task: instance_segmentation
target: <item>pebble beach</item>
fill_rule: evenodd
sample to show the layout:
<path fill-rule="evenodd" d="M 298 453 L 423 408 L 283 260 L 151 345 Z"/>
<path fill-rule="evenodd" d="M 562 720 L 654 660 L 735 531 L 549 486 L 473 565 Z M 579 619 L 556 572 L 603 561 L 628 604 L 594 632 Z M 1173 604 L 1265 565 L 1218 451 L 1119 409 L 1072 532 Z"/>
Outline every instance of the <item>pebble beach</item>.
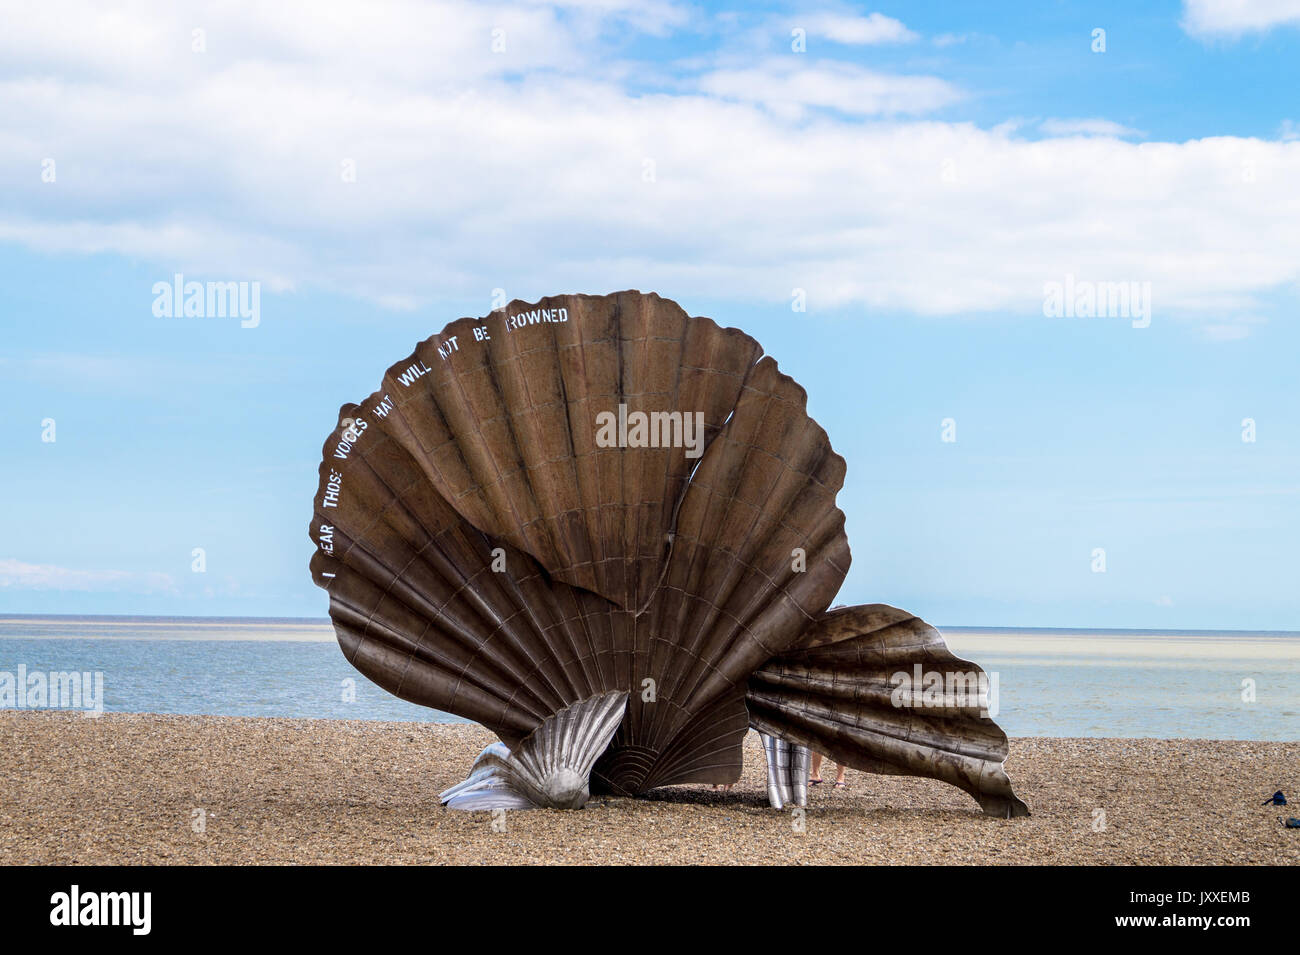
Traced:
<path fill-rule="evenodd" d="M 732 790 L 685 786 L 661 789 L 641 799 L 595 796 L 583 811 L 512 811 L 495 820 L 490 813 L 449 811 L 439 806 L 438 792 L 463 779 L 478 750 L 495 738 L 476 725 L 167 715 L 0 711 L 0 864 L 1110 864 L 1133 865 L 1300 864 L 1300 830 L 1283 829 L 1279 816 L 1300 815 L 1300 744 L 1289 742 L 1129 739 L 1013 739 L 1006 769 L 1034 815 L 1013 821 L 986 818 L 967 794 L 934 781 L 848 772 L 846 789 L 832 789 L 834 769 L 829 761 L 802 817 L 767 806 L 764 760 L 756 733 L 747 737 L 744 776 Z M 1295 796 L 1290 807 L 1261 806 L 1277 788 Z"/>

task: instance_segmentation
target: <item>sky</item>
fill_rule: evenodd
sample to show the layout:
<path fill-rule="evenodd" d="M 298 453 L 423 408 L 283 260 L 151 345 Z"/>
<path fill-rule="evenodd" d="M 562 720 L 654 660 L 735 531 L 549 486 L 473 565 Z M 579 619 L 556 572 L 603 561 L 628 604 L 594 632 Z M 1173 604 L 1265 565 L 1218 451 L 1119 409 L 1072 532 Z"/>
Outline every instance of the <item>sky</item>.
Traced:
<path fill-rule="evenodd" d="M 0 47 L 0 391 L 6 409 L 0 483 L 0 612 L 324 616 L 328 597 L 310 583 L 308 526 L 321 448 L 342 404 L 369 395 L 387 367 L 456 317 L 486 315 L 499 300 L 639 287 L 749 333 L 809 392 L 809 408 L 849 467 L 841 495 L 854 562 L 836 603 L 890 602 L 940 625 L 1300 630 L 1300 401 L 1296 312 L 1300 257 L 1300 0 L 1109 3 L 706 4 L 673 2 L 51 3 L 4 5 Z M 181 281 L 257 283 L 256 317 L 167 315 L 154 287 Z M 1052 303 L 1121 285 L 1132 295 L 1104 317 Z"/>

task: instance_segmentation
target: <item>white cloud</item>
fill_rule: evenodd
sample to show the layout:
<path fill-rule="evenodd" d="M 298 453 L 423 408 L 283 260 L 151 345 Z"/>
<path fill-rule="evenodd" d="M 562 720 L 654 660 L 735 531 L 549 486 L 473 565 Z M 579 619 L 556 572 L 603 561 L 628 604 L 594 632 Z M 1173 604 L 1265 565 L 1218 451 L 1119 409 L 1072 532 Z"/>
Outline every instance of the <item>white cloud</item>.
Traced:
<path fill-rule="evenodd" d="M 844 45 L 870 45 L 911 42 L 918 38 L 916 34 L 905 27 L 902 22 L 876 12 L 863 16 L 826 12 L 800 18 L 795 25 L 804 25 L 811 36 L 818 36 Z"/>
<path fill-rule="evenodd" d="M 592 41 L 614 18 L 620 37 L 633 29 L 624 10 L 509 5 L 491 10 L 453 1 L 428 4 L 316 5 L 126 7 L 109 16 L 95 6 L 39 5 L 0 33 L 0 172 L 7 184 L 0 239 L 60 252 L 119 252 L 195 278 L 259 279 L 280 288 L 324 287 L 407 308 L 439 295 L 488 297 L 496 286 L 525 299 L 553 292 L 641 287 L 679 298 L 788 301 L 793 287 L 806 288 L 813 309 L 841 305 L 931 313 L 1041 309 L 1044 282 L 1070 274 L 1093 281 L 1151 281 L 1157 322 L 1174 309 L 1201 310 L 1223 325 L 1261 296 L 1300 279 L 1300 143 L 1224 137 L 1178 142 L 1127 142 L 1117 132 L 1025 139 L 1014 127 L 900 119 L 953 103 L 963 92 L 940 78 L 898 76 L 792 54 L 675 78 L 671 87 L 630 90 L 642 73 Z M 506 54 L 490 53 L 491 30 L 506 23 Z M 193 24 L 207 28 L 207 54 L 191 53 Z M 56 182 L 41 182 L 42 159 L 57 161 Z M 340 163 L 355 162 L 356 182 L 342 182 Z"/>
<path fill-rule="evenodd" d="M 0 589 L 96 592 L 176 593 L 176 586 L 172 577 L 164 573 L 142 573 L 108 570 L 76 570 L 53 565 L 30 564 L 8 558 L 0 559 Z"/>
<path fill-rule="evenodd" d="M 1051 136 L 1106 136 L 1120 138 L 1133 137 L 1142 135 L 1141 131 L 1133 129 L 1112 121 L 1098 118 L 1087 119 L 1045 119 L 1038 125 L 1041 131 Z"/>
<path fill-rule="evenodd" d="M 1249 32 L 1264 31 L 1276 26 L 1300 24 L 1300 0 L 1184 0 L 1183 27 L 1189 33 L 1202 36 L 1221 35 L 1233 37 Z"/>
<path fill-rule="evenodd" d="M 800 115 L 803 107 L 828 107 L 853 116 L 888 115 L 928 113 L 956 102 L 964 96 L 960 90 L 943 80 L 927 76 L 905 76 L 878 72 L 851 64 L 826 60 L 807 62 L 802 57 L 772 58 L 754 67 L 716 70 L 703 76 L 699 85 L 705 93 L 726 99 L 735 99 L 767 106 L 785 115 Z"/>

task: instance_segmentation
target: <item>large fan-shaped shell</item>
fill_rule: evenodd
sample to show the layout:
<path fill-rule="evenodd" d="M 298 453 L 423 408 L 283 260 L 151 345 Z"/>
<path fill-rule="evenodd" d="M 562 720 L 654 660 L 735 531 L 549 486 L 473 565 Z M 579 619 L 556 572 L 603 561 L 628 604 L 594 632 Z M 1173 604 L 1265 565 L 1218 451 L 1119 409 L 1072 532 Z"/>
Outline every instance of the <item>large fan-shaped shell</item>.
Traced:
<path fill-rule="evenodd" d="M 942 780 L 970 792 L 987 814 L 1006 818 L 1028 815 L 1027 806 L 1015 795 L 1003 765 L 1008 755 L 1008 738 L 992 719 L 991 681 L 982 669 L 953 655 L 936 629 L 910 613 L 880 604 L 845 608 L 826 613 L 795 645 L 757 670 L 751 679 L 747 701 L 753 726 L 765 733 L 808 746 L 848 766 L 879 774 L 926 776 Z"/>
<path fill-rule="evenodd" d="M 613 742 L 595 768 L 593 782 L 624 793 L 682 781 L 731 782 L 740 774 L 740 742 L 749 724 L 744 698 L 753 671 L 794 644 L 834 597 L 849 565 L 848 545 L 835 501 L 845 467 L 805 408 L 805 395 L 747 335 L 687 314 L 659 296 L 626 292 L 603 296 L 558 296 L 453 323 L 387 372 L 380 390 L 358 405 L 346 405 L 326 445 L 312 524 L 314 580 L 330 592 L 330 611 L 345 654 L 363 673 L 398 696 L 482 722 L 513 747 L 557 710 L 601 693 L 628 691 L 627 712 Z M 703 432 L 695 448 L 683 416 L 676 446 L 637 446 L 633 431 L 620 447 L 599 442 L 598 416 L 654 415 L 699 415 Z"/>

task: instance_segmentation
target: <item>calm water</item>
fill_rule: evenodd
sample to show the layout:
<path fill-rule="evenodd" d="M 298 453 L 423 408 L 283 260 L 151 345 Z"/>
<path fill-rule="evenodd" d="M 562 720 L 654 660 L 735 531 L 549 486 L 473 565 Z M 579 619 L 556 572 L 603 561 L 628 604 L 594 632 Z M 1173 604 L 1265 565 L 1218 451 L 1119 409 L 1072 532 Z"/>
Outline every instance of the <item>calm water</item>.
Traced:
<path fill-rule="evenodd" d="M 402 701 L 365 679 L 344 658 L 328 621 L 248 619 L 0 617 L 0 673 L 16 673 L 18 664 L 25 664 L 28 671 L 103 671 L 103 707 L 104 711 L 460 722 L 461 718 Z"/>
<path fill-rule="evenodd" d="M 1300 740 L 1300 634 L 1169 632 L 970 630 L 947 628 L 944 632 L 954 652 L 998 675 L 997 721 L 1013 736 L 1138 736 Z M 436 721 L 459 721 L 457 717 L 402 702 L 365 680 L 344 660 L 327 621 L 259 619 L 0 617 L 0 681 L 23 665 L 27 671 L 102 671 L 104 711 Z M 1253 681 L 1255 702 L 1243 701 L 1243 681 Z"/>

